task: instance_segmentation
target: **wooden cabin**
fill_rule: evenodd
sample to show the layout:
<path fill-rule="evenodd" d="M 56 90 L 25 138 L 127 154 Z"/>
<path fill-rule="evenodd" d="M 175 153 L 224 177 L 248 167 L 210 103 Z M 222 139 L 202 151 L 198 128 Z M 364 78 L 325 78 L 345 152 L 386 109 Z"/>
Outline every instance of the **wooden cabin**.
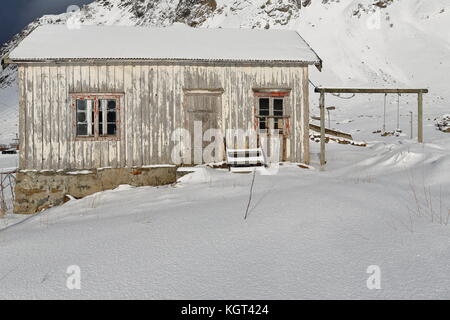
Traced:
<path fill-rule="evenodd" d="M 83 26 L 78 29 L 71 29 L 64 25 L 39 26 L 9 54 L 8 61 L 18 65 L 20 101 L 19 123 L 20 139 L 20 154 L 19 169 L 40 170 L 110 168 L 126 168 L 160 164 L 172 164 L 173 133 L 178 127 L 192 130 L 194 121 L 203 120 L 203 130 L 213 127 L 223 130 L 252 128 L 259 132 L 278 128 L 284 142 L 282 160 L 309 163 L 309 109 L 308 66 L 321 67 L 321 60 L 296 31 L 282 30 L 226 29 L 200 29 L 185 27 L 152 28 L 121 26 Z"/>

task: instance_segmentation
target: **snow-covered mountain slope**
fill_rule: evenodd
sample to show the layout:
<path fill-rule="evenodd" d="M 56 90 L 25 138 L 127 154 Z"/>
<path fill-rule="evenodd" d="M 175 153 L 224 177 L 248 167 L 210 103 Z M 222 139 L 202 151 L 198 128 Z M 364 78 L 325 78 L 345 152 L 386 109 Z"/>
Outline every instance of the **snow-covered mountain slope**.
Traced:
<path fill-rule="evenodd" d="M 18 131 L 18 88 L 16 76 L 16 68 L 8 68 L 1 73 L 0 80 L 4 77 L 5 81 L 0 84 L 0 145 L 12 143 Z"/>
<path fill-rule="evenodd" d="M 177 22 L 186 24 L 193 27 L 262 28 L 285 28 L 298 30 L 324 61 L 324 72 L 312 71 L 311 78 L 314 83 L 330 86 L 367 86 L 424 87 L 432 89 L 425 102 L 436 107 L 430 117 L 441 114 L 448 106 L 450 95 L 450 89 L 445 79 L 450 70 L 450 35 L 447 31 L 450 27 L 450 2 L 443 0 L 422 1 L 418 0 L 351 0 L 347 1 L 331 0 L 316 1 L 306 0 L 256 0 L 252 1 L 236 0 L 173 0 L 163 1 L 145 0 L 141 1 L 99 0 L 83 7 L 80 11 L 42 17 L 31 24 L 0 51 L 0 55 L 3 55 L 38 24 L 79 24 L 167 26 Z M 6 115 L 14 114 L 13 119 L 17 118 L 17 100 L 11 99 L 11 93 L 16 85 L 14 68 L 9 67 L 1 73 L 0 94 L 0 119 L 5 119 Z M 0 143 L 14 135 L 10 130 L 16 128 L 1 126 L 0 131 Z M 350 105 L 356 105 L 368 99 L 366 98 Z M 313 94 L 311 98 L 315 104 L 316 98 Z"/>

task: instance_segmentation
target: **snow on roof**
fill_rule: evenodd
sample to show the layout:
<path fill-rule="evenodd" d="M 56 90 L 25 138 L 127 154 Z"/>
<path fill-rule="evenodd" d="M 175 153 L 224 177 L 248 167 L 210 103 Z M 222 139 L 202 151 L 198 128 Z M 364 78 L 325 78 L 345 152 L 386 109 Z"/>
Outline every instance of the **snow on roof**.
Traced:
<path fill-rule="evenodd" d="M 71 29 L 64 25 L 45 25 L 37 28 L 32 32 L 11 52 L 9 57 L 12 61 L 66 59 L 139 59 L 162 60 L 263 61 L 283 61 L 300 62 L 319 65 L 321 60 L 296 31 L 286 30 L 225 29 L 192 28 L 184 26 L 175 26 L 164 28 L 155 28 L 128 26 L 82 26 L 78 29 Z"/>

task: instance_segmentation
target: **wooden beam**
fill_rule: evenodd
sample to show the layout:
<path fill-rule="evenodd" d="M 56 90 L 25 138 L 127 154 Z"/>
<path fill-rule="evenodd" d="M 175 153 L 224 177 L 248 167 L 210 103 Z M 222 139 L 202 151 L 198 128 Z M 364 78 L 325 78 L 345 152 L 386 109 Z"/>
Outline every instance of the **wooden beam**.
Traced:
<path fill-rule="evenodd" d="M 324 92 L 320 92 L 320 101 L 319 105 L 320 109 L 320 157 L 320 166 L 324 166 L 326 162 L 325 151 L 325 94 Z"/>
<path fill-rule="evenodd" d="M 420 93 L 418 95 L 418 141 L 419 143 L 423 143 L 424 142 L 423 137 L 423 95 L 424 94 Z"/>
<path fill-rule="evenodd" d="M 6 68 L 7 65 L 12 63 L 12 61 L 10 59 L 8 54 L 6 54 L 6 55 L 0 58 L 0 62 L 1 68 L 2 69 Z"/>
<path fill-rule="evenodd" d="M 392 94 L 419 94 L 428 93 L 428 89 L 384 89 L 362 88 L 324 88 L 318 87 L 314 89 L 316 93 L 356 93 L 379 94 L 385 94 L 383 93 Z"/>
<path fill-rule="evenodd" d="M 342 138 L 353 140 L 352 136 L 349 134 L 338 131 L 325 128 L 325 133 L 331 135 Z M 321 127 L 313 124 L 309 124 L 309 128 L 314 131 L 320 133 L 321 131 Z"/>

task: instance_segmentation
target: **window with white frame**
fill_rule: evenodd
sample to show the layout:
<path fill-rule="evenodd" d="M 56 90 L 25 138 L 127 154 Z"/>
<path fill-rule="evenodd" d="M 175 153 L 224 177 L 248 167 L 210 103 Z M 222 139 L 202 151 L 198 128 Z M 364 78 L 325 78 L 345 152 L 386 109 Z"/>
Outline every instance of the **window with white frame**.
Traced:
<path fill-rule="evenodd" d="M 115 136 L 117 132 L 117 118 L 116 99 L 100 99 L 99 102 L 99 113 L 98 128 L 100 136 Z"/>
<path fill-rule="evenodd" d="M 118 137 L 119 129 L 119 110 L 120 96 L 110 95 L 112 96 L 80 95 L 73 95 L 74 105 L 76 112 L 76 137 L 83 138 L 83 137 L 98 138 L 114 138 Z"/>
<path fill-rule="evenodd" d="M 76 99 L 77 124 L 76 129 L 76 135 L 84 137 L 87 136 L 93 136 L 94 130 L 94 100 L 90 99 Z"/>

